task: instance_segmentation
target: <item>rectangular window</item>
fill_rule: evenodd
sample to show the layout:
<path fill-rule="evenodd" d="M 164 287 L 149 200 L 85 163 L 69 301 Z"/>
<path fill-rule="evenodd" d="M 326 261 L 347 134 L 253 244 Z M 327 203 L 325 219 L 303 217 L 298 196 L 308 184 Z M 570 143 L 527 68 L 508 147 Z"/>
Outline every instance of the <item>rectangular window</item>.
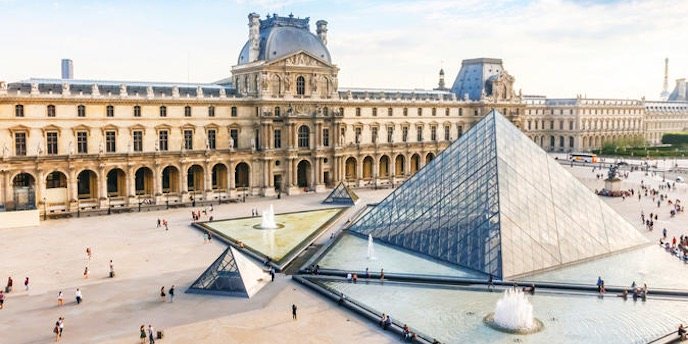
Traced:
<path fill-rule="evenodd" d="M 168 151 L 168 140 L 169 132 L 166 130 L 160 130 L 159 133 L 159 151 Z"/>
<path fill-rule="evenodd" d="M 450 126 L 445 126 L 444 129 L 444 140 L 446 141 L 450 141 L 451 137 L 450 136 Z"/>
<path fill-rule="evenodd" d="M 143 150 L 143 132 L 141 131 L 133 131 L 133 150 L 136 152 L 142 152 Z"/>
<path fill-rule="evenodd" d="M 280 149 L 282 148 L 281 141 L 281 130 L 279 129 L 275 129 L 274 132 L 274 148 L 276 149 Z"/>
<path fill-rule="evenodd" d="M 330 140 L 329 129 L 327 128 L 323 128 L 323 146 L 325 147 L 329 147 L 330 145 Z"/>
<path fill-rule="evenodd" d="M 573 130 L 574 128 L 574 123 L 573 121 L 569 121 L 569 130 Z"/>
<path fill-rule="evenodd" d="M 474 116 L 479 116 L 479 112 L 476 108 L 474 111 Z"/>
<path fill-rule="evenodd" d="M 76 133 L 77 139 L 77 153 L 82 154 L 87 154 L 88 152 L 88 133 L 86 132 L 81 131 Z"/>
<path fill-rule="evenodd" d="M 436 108 L 432 108 L 431 110 L 431 114 L 432 116 L 436 116 Z"/>
<path fill-rule="evenodd" d="M 16 105 L 15 108 L 15 117 L 24 117 L 24 106 L 22 105 Z"/>
<path fill-rule="evenodd" d="M 215 117 L 215 107 L 213 106 L 209 106 L 208 111 L 208 116 L 211 117 Z"/>
<path fill-rule="evenodd" d="M 232 140 L 233 144 L 233 148 L 238 149 L 239 147 L 238 133 L 238 129 L 231 129 L 230 132 L 230 137 Z"/>
<path fill-rule="evenodd" d="M 47 154 L 50 155 L 57 155 L 58 153 L 58 133 L 56 132 L 49 132 L 47 133 L 46 134 L 46 142 Z"/>
<path fill-rule="evenodd" d="M 184 137 L 184 149 L 187 150 L 193 150 L 193 131 L 191 130 L 185 130 L 183 131 Z"/>
<path fill-rule="evenodd" d="M 373 143 L 377 143 L 378 133 L 378 129 L 377 127 L 373 127 L 371 132 L 372 140 Z"/>
<path fill-rule="evenodd" d="M 422 126 L 417 126 L 417 142 L 422 142 L 423 140 L 423 130 Z"/>
<path fill-rule="evenodd" d="M 435 126 L 431 126 L 431 141 L 437 141 L 437 128 Z"/>
<path fill-rule="evenodd" d="M 356 108 L 355 113 L 356 116 L 361 116 L 361 108 Z"/>
<path fill-rule="evenodd" d="M 423 110 L 422 108 L 418 108 L 417 111 L 418 116 L 422 116 L 423 114 Z"/>
<path fill-rule="evenodd" d="M 372 116 L 377 116 L 377 108 L 372 108 Z"/>
<path fill-rule="evenodd" d="M 237 117 L 237 107 L 233 106 L 232 108 L 231 106 L 231 117 Z"/>
<path fill-rule="evenodd" d="M 387 127 L 387 141 L 388 143 L 392 143 L 393 137 L 393 132 L 394 128 L 392 127 Z"/>
<path fill-rule="evenodd" d="M 141 107 L 139 106 L 134 106 L 134 114 L 133 112 L 134 117 L 141 117 Z"/>
<path fill-rule="evenodd" d="M 461 108 L 459 108 L 459 116 L 463 116 L 463 109 Z"/>
<path fill-rule="evenodd" d="M 48 105 L 47 110 L 47 117 L 56 117 L 56 109 L 54 105 Z"/>
<path fill-rule="evenodd" d="M 360 137 L 362 132 L 362 128 L 358 127 L 356 128 L 355 129 L 355 143 L 358 144 L 360 143 Z"/>
<path fill-rule="evenodd" d="M 116 132 L 114 131 L 107 131 L 105 132 L 106 146 L 106 152 L 111 153 L 117 152 L 116 151 Z"/>
<path fill-rule="evenodd" d="M 208 150 L 209 149 L 213 150 L 216 149 L 216 130 L 212 129 L 210 129 L 207 131 L 207 135 L 208 143 L 207 141 L 208 146 Z"/>
<path fill-rule="evenodd" d="M 559 129 L 562 130 L 563 130 L 563 123 L 564 125 L 563 121 L 560 120 L 559 123 Z"/>
<path fill-rule="evenodd" d="M 388 108 L 387 113 L 388 111 L 388 116 L 392 116 L 393 114 L 393 110 L 390 106 L 390 108 Z"/>
<path fill-rule="evenodd" d="M 460 138 L 463 134 L 463 127 L 460 125 L 458 125 L 457 128 L 457 136 L 458 134 L 457 138 Z"/>
<path fill-rule="evenodd" d="M 27 152 L 27 148 L 26 133 L 22 132 L 20 133 L 15 133 L 15 155 L 18 156 L 26 156 Z"/>
<path fill-rule="evenodd" d="M 403 108 L 403 116 L 408 116 L 408 108 Z"/>
<path fill-rule="evenodd" d="M 550 123 L 550 130 L 553 130 L 554 128 L 554 120 L 551 120 Z"/>
<path fill-rule="evenodd" d="M 165 110 L 167 110 L 166 106 L 160 106 L 159 110 L 160 116 L 161 117 L 166 117 L 167 115 L 167 111 Z"/>
<path fill-rule="evenodd" d="M 108 105 L 106 108 L 106 117 L 114 117 L 114 107 L 112 105 Z"/>
<path fill-rule="evenodd" d="M 445 110 L 445 116 L 450 116 L 450 110 L 451 109 L 447 108 Z"/>
<path fill-rule="evenodd" d="M 402 142 L 407 142 L 408 140 L 408 127 L 403 127 L 402 130 Z"/>
<path fill-rule="evenodd" d="M 184 111 L 184 116 L 186 117 L 190 117 L 192 116 L 191 107 L 189 106 L 185 106 Z"/>
<path fill-rule="evenodd" d="M 79 105 L 77 108 L 77 116 L 80 117 L 85 117 L 86 115 L 86 109 L 84 105 Z"/>

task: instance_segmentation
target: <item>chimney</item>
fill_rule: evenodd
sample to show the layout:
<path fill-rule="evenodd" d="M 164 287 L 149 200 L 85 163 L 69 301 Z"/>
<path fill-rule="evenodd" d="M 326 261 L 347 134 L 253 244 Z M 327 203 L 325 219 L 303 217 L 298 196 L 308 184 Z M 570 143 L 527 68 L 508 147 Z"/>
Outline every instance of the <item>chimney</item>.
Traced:
<path fill-rule="evenodd" d="M 248 63 L 258 60 L 260 49 L 260 24 L 259 15 L 255 13 L 248 14 L 249 24 L 248 22 L 249 30 L 249 50 Z"/>
<path fill-rule="evenodd" d="M 317 26 L 316 32 L 318 36 L 322 42 L 326 47 L 327 43 L 327 35 L 328 27 L 327 29 L 328 22 L 324 20 L 320 20 L 316 22 L 316 28 Z"/>
<path fill-rule="evenodd" d="M 439 76 L 438 90 L 444 90 L 445 88 L 445 74 L 443 69 L 440 69 Z"/>
<path fill-rule="evenodd" d="M 73 63 L 71 59 L 62 59 L 61 62 L 61 75 L 62 79 L 73 79 Z"/>

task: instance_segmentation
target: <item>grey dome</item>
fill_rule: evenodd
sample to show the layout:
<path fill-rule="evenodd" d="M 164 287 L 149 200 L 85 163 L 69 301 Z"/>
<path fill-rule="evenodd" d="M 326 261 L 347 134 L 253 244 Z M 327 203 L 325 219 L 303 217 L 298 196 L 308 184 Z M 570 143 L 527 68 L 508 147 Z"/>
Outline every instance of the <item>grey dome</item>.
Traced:
<path fill-rule="evenodd" d="M 261 20 L 260 37 L 260 51 L 258 55 L 258 60 L 263 61 L 270 61 L 278 59 L 300 51 L 303 51 L 328 63 L 332 63 L 329 51 L 320 39 L 308 30 L 308 19 L 292 19 L 292 21 L 300 20 L 299 25 L 292 26 L 286 23 L 281 19 L 285 18 L 280 16 L 279 21 L 267 20 Z M 248 40 L 242 49 L 237 62 L 241 65 L 249 62 L 249 42 Z"/>

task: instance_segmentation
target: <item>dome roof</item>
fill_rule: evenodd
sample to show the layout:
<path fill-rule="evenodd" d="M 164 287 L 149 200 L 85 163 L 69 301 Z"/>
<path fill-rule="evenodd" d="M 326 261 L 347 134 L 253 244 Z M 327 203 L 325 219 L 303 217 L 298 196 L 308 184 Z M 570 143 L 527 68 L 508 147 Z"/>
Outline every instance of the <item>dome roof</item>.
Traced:
<path fill-rule="evenodd" d="M 309 31 L 308 18 L 302 19 L 287 17 L 278 17 L 276 16 L 260 21 L 260 39 L 258 61 L 270 61 L 279 59 L 299 51 L 303 51 L 326 62 L 331 63 L 331 59 L 329 51 L 320 39 Z M 249 53 L 250 43 L 248 40 L 242 49 L 237 62 L 239 65 L 249 63 Z"/>

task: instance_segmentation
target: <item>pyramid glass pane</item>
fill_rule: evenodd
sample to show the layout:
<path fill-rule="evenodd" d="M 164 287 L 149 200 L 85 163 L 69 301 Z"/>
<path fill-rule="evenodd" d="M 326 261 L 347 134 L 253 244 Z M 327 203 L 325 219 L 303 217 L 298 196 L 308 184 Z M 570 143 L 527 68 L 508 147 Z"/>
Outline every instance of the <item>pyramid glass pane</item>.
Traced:
<path fill-rule="evenodd" d="M 645 243 L 645 239 L 630 225 L 529 139 L 503 116 L 493 111 L 474 126 L 469 132 L 454 143 L 353 225 L 351 230 L 406 249 L 466 268 L 503 277 L 514 277 L 593 257 Z"/>
<path fill-rule="evenodd" d="M 353 205 L 358 198 L 356 194 L 341 181 L 326 198 L 322 203 L 343 204 Z"/>
<path fill-rule="evenodd" d="M 230 247 L 226 249 L 192 285 L 189 290 L 215 291 L 231 293 L 246 294 L 246 290 L 238 268 Z"/>
<path fill-rule="evenodd" d="M 501 276 L 501 262 L 498 205 L 495 131 L 494 120 L 490 117 L 477 123 L 470 131 L 417 173 L 353 225 L 350 230 L 366 235 L 370 234 L 377 239 L 389 244 L 402 247 L 439 260 L 477 271 Z"/>

